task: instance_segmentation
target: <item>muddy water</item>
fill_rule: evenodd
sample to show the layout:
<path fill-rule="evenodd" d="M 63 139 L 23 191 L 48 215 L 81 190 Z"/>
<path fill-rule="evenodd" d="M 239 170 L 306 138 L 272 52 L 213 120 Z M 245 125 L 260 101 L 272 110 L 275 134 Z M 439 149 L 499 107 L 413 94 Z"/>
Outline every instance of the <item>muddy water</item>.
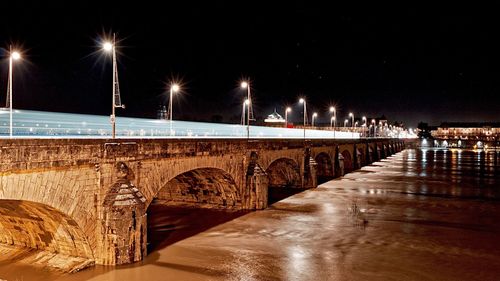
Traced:
<path fill-rule="evenodd" d="M 172 214 L 157 215 L 151 221 L 159 223 L 151 230 L 156 233 L 154 250 L 142 263 L 116 268 L 97 267 L 71 275 L 45 275 L 44 271 L 0 263 L 0 279 L 17 280 L 115 280 L 119 281 L 138 280 L 500 280 L 500 166 L 495 154 L 470 151 L 430 150 L 407 150 L 387 159 L 347 175 L 343 178 L 325 183 L 316 189 L 303 192 L 276 203 L 266 210 L 244 214 L 228 214 L 230 221 L 212 227 L 209 217 L 214 214 L 183 215 L 183 220 Z M 165 243 L 157 237 L 165 232 Z M 175 232 L 192 231 L 190 236 Z"/>

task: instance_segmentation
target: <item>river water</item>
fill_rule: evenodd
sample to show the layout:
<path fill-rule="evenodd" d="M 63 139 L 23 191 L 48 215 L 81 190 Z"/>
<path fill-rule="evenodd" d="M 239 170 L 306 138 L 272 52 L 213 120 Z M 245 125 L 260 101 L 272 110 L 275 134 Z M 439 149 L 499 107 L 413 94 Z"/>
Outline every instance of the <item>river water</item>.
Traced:
<path fill-rule="evenodd" d="M 500 280 L 500 155 L 493 152 L 432 149 L 407 150 L 313 189 L 292 196 L 274 204 L 266 210 L 248 213 L 166 209 L 151 216 L 152 252 L 143 262 L 117 268 L 97 266 L 72 275 L 60 274 L 4 262 L 0 263 L 0 279 L 15 280 L 92 280 L 96 281 L 163 280 Z M 209 217 L 219 216 L 215 223 Z"/>

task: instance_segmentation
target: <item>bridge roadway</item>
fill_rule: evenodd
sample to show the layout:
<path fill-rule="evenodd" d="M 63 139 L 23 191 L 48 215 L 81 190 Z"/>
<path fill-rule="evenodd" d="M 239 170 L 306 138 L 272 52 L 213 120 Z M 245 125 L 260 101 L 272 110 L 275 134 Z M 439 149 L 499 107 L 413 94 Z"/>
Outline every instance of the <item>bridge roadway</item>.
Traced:
<path fill-rule="evenodd" d="M 153 200 L 167 204 L 205 208 L 255 210 L 266 208 L 268 203 L 268 191 L 273 189 L 316 188 L 318 179 L 328 180 L 399 151 L 406 147 L 406 140 L 391 139 L 317 140 L 299 140 L 253 139 L 249 140 L 233 139 L 117 139 L 1 139 L 0 144 L 0 253 L 8 258 L 8 249 L 13 249 L 12 253 L 22 253 L 21 261 L 29 264 L 54 267 L 66 271 L 75 271 L 94 264 L 112 265 L 130 263 L 142 260 L 146 254 L 147 236 L 147 211 Z"/>
<path fill-rule="evenodd" d="M 13 135 L 18 138 L 109 138 L 111 131 L 110 118 L 106 116 L 66 113 L 20 110 L 14 109 L 13 114 Z M 140 118 L 116 117 L 117 137 L 124 138 L 247 138 L 247 127 L 236 124 L 226 124 L 182 121 L 174 121 Z M 279 128 L 256 126 L 250 126 L 250 138 L 304 138 L 304 129 Z M 359 133 L 306 129 L 306 139 L 326 139 L 330 138 L 343 139 L 359 138 Z M 10 124 L 9 109 L 0 108 L 0 138 L 9 137 Z"/>

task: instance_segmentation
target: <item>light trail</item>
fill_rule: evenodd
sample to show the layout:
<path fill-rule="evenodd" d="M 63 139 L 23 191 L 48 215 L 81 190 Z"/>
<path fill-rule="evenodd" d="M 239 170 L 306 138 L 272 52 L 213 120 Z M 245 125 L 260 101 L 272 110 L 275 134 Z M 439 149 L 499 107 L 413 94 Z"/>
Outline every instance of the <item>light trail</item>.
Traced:
<path fill-rule="evenodd" d="M 13 110 L 13 138 L 111 138 L 111 127 L 108 116 L 78 114 L 22 110 Z M 116 135 L 120 138 L 247 138 L 246 126 L 235 124 L 227 124 L 181 121 L 172 121 L 155 119 L 120 117 L 116 117 Z M 300 139 L 304 138 L 302 129 L 281 128 L 258 126 L 250 126 L 250 138 L 261 138 Z M 359 133 L 343 132 L 336 132 L 324 130 L 308 130 L 306 132 L 306 139 L 345 139 L 360 138 Z M 9 138 L 9 111 L 5 109 L 0 109 L 0 138 Z"/>

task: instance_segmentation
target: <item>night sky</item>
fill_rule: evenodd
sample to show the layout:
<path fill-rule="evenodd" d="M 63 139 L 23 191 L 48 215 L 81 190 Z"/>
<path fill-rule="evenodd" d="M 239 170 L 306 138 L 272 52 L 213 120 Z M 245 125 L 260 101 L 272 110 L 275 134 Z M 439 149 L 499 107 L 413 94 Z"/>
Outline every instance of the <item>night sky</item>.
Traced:
<path fill-rule="evenodd" d="M 252 81 L 255 115 L 265 117 L 276 108 L 282 115 L 285 105 L 293 105 L 292 119 L 299 122 L 301 114 L 297 101 L 300 96 L 307 96 L 309 112 L 317 111 L 322 121 L 329 121 L 328 106 L 337 105 L 339 120 L 346 118 L 349 111 L 370 117 L 385 114 L 390 121 L 403 121 L 409 128 L 421 121 L 436 125 L 443 121 L 499 121 L 500 83 L 500 68 L 499 19 L 485 16 L 460 16 L 430 15 L 409 11 L 366 16 L 334 9 L 326 4 L 308 4 L 292 1 L 269 5 L 255 4 L 251 1 L 234 3 L 221 1 L 176 3 L 169 1 L 158 4 L 135 1 L 133 5 L 122 2 L 114 8 L 107 4 L 84 3 L 67 5 L 47 4 L 42 1 L 30 4 L 17 2 L 14 4 L 2 3 L 2 15 L 0 19 L 0 46 L 7 48 L 11 43 L 22 48 L 24 59 L 15 65 L 14 108 L 109 115 L 111 106 L 111 58 L 103 55 L 99 48 L 99 36 L 116 32 L 119 39 L 119 71 L 122 100 L 128 107 L 117 112 L 122 116 L 155 117 L 159 105 L 167 103 L 167 83 L 172 79 L 182 80 L 183 91 L 174 104 L 174 119 L 211 121 L 213 115 L 222 115 L 224 122 L 239 122 L 245 92 L 238 88 L 241 78 L 250 77 Z M 7 82 L 8 62 L 4 54 L 0 70 L 0 104 L 4 104 Z"/>

